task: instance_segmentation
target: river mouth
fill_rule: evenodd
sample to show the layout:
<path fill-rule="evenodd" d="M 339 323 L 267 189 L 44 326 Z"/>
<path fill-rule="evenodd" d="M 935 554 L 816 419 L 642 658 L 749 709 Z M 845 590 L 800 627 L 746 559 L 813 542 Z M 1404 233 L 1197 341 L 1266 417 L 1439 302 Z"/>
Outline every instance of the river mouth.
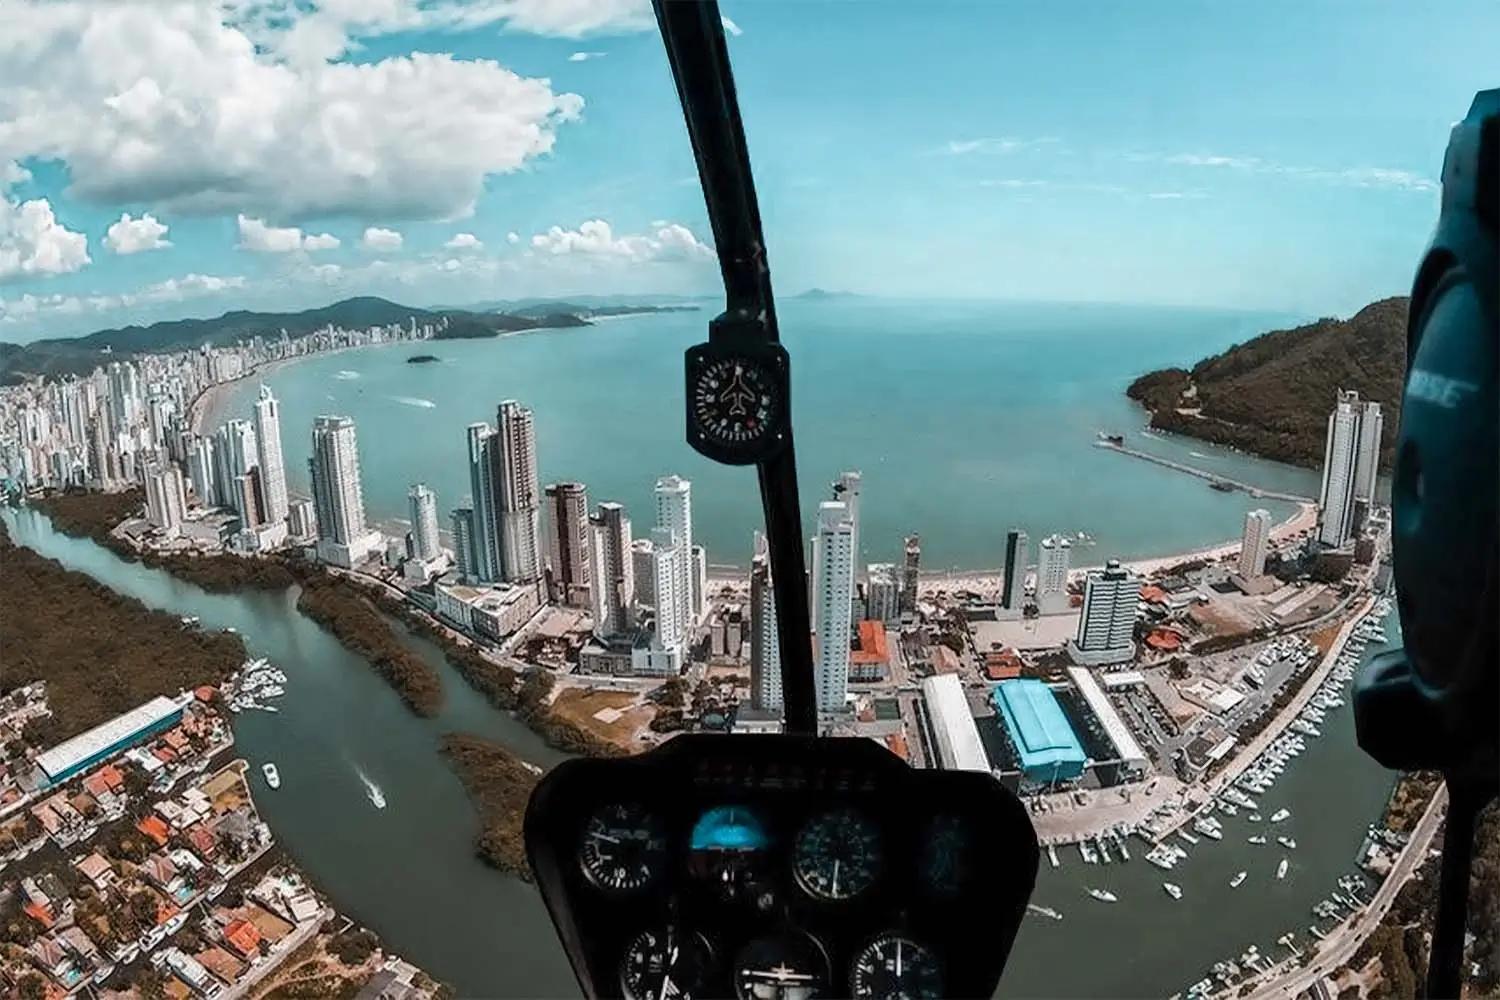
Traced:
<path fill-rule="evenodd" d="M 434 645 L 411 635 L 404 639 L 440 673 L 445 694 L 443 710 L 431 720 L 416 717 L 370 668 L 295 609 L 296 590 L 215 595 L 119 557 L 88 540 L 63 536 L 35 510 L 0 510 L 15 541 L 154 608 L 200 619 L 202 629 L 236 628 L 253 656 L 266 656 L 289 677 L 279 713 L 242 712 L 233 717 L 238 747 L 256 773 L 267 760 L 278 764 L 283 784 L 275 791 L 256 785 L 257 804 L 282 844 L 339 907 L 378 932 L 388 948 L 454 986 L 461 996 L 575 996 L 579 992 L 538 895 L 530 885 L 485 866 L 472 852 L 479 822 L 462 786 L 438 753 L 443 733 L 476 733 L 545 768 L 563 757 L 508 713 L 494 709 L 463 682 Z M 1292 929 L 1305 944 L 1312 906 L 1335 888 L 1339 875 L 1351 872 L 1368 824 L 1379 818 L 1394 778 L 1357 749 L 1349 706 L 1329 712 L 1322 733 L 1259 801 L 1264 816 L 1286 807 L 1292 815 L 1274 828 L 1226 815 L 1222 843 L 1203 842 L 1171 873 L 1144 862 L 1145 845 L 1131 841 L 1132 862 L 1086 866 L 1074 847 L 1059 848 L 1059 869 L 1043 861 L 1032 903 L 1062 913 L 1062 920 L 1030 915 L 1024 922 L 1001 987 L 1005 995 L 1048 997 L 1163 996 L 1184 989 L 1217 961 L 1257 944 L 1263 954 L 1280 955 L 1275 938 Z M 1088 887 L 1114 892 L 1120 901 L 1111 905 L 1088 897 Z M 1161 887 L 1164 880 L 1181 886 L 1184 898 L 1174 902 Z M 1276 833 L 1296 838 L 1295 851 L 1277 847 Z M 1266 847 L 1245 842 L 1256 832 L 1273 834 Z M 373 783 L 387 802 L 377 809 L 368 791 Z M 1290 864 L 1285 880 L 1273 877 L 1283 856 Z M 1240 869 L 1249 874 L 1238 890 L 1228 884 Z"/>

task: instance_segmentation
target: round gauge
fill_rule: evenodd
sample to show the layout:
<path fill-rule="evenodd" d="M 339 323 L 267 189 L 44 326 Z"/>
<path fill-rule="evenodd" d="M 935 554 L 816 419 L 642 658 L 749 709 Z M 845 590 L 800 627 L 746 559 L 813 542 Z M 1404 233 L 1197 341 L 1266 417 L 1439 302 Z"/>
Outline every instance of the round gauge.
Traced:
<path fill-rule="evenodd" d="M 596 887 L 613 892 L 626 892 L 642 888 L 660 873 L 666 858 L 666 839 L 659 822 L 642 804 L 608 804 L 595 811 L 584 827 L 579 848 L 580 863 L 586 876 Z"/>
<path fill-rule="evenodd" d="M 794 874 L 801 887 L 812 896 L 828 900 L 844 900 L 857 895 L 873 884 L 879 872 L 882 856 L 879 833 L 869 821 L 852 809 L 838 809 L 821 814 L 807 823 L 797 835 L 793 853 Z"/>
<path fill-rule="evenodd" d="M 923 883 L 928 890 L 939 895 L 948 896 L 956 895 L 970 874 L 970 858 L 971 844 L 966 826 L 959 817 L 949 814 L 937 816 L 927 828 L 920 854 L 920 870 Z"/>
<path fill-rule="evenodd" d="M 663 1000 L 670 998 L 690 999 L 700 994 L 712 968 L 713 952 L 706 938 L 698 932 L 683 932 L 669 926 L 665 928 L 644 930 L 633 939 L 622 956 L 620 964 L 620 984 L 626 1000 Z"/>
<path fill-rule="evenodd" d="M 828 995 L 829 967 L 825 952 L 817 941 L 805 933 L 790 932 L 751 940 L 740 952 L 736 959 L 734 970 L 734 990 L 739 1000 L 810 1000 Z"/>
<path fill-rule="evenodd" d="M 939 960 L 930 950 L 908 938 L 895 934 L 884 934 L 874 939 L 859 952 L 853 963 L 850 976 L 850 995 L 861 1000 L 935 1000 L 943 996 L 943 982 Z"/>
<path fill-rule="evenodd" d="M 777 377 L 764 363 L 742 357 L 731 356 L 707 359 L 692 375 L 691 412 L 696 432 L 711 443 L 734 448 L 743 448 L 755 444 L 773 432 L 778 422 L 776 417 L 783 402 Z"/>

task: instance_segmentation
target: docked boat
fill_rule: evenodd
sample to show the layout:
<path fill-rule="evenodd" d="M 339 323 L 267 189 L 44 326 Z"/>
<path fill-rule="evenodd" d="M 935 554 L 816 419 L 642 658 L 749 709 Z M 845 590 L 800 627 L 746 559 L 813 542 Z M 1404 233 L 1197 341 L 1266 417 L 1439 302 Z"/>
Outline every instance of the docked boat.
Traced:
<path fill-rule="evenodd" d="M 180 619 L 182 626 L 189 627 L 198 625 L 200 621 L 200 617 L 191 615 L 189 616 L 184 616 Z"/>
<path fill-rule="evenodd" d="M 1263 835 L 1253 835 L 1247 838 L 1249 843 L 1259 845 L 1263 845 L 1267 843 L 1267 838 Z"/>
<path fill-rule="evenodd" d="M 1180 900 L 1182 896 L 1182 891 L 1180 887 L 1175 884 L 1168 882 L 1162 883 L 1165 892 L 1175 900 Z"/>
<path fill-rule="evenodd" d="M 1261 822 L 1262 818 L 1261 814 L 1257 812 L 1253 812 L 1248 815 L 1247 819 L 1252 822 Z"/>
<path fill-rule="evenodd" d="M 1111 903 L 1117 902 L 1118 897 L 1110 891 L 1093 888 L 1088 888 L 1087 893 L 1093 898 L 1100 901 Z"/>
<path fill-rule="evenodd" d="M 1178 830 L 1178 836 L 1191 845 L 1196 845 L 1200 842 L 1196 837 L 1184 830 Z"/>
<path fill-rule="evenodd" d="M 1287 819 L 1290 815 L 1290 811 L 1285 808 L 1281 808 L 1271 815 L 1270 822 L 1277 823 Z"/>
<path fill-rule="evenodd" d="M 1247 872 L 1243 870 L 1235 875 L 1230 881 L 1229 884 L 1231 888 L 1238 888 L 1245 880 L 1247 876 Z"/>
<path fill-rule="evenodd" d="M 262 765 L 262 773 L 267 784 L 272 790 L 280 788 L 281 780 L 278 769 L 274 763 L 268 762 Z"/>
<path fill-rule="evenodd" d="M 1289 863 L 1287 859 L 1283 857 L 1278 865 L 1275 876 L 1277 880 L 1284 879 L 1288 869 Z"/>
<path fill-rule="evenodd" d="M 1287 849 L 1295 849 L 1297 845 L 1294 838 L 1283 836 L 1277 836 L 1277 842 Z"/>

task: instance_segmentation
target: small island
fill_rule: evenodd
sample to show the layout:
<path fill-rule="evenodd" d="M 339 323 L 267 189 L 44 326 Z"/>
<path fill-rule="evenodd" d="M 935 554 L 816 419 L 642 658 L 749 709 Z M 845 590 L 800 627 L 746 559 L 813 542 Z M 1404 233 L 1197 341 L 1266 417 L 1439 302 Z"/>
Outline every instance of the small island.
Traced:
<path fill-rule="evenodd" d="M 472 735 L 451 733 L 443 737 L 441 751 L 457 773 L 480 817 L 482 826 L 475 845 L 476 853 L 485 863 L 530 882 L 531 874 L 526 857 L 522 828 L 527 804 L 540 772 L 499 745 Z"/>
<path fill-rule="evenodd" d="M 434 355 L 428 354 L 418 354 L 408 358 L 406 363 L 413 364 L 425 364 L 438 362 L 442 359 Z"/>

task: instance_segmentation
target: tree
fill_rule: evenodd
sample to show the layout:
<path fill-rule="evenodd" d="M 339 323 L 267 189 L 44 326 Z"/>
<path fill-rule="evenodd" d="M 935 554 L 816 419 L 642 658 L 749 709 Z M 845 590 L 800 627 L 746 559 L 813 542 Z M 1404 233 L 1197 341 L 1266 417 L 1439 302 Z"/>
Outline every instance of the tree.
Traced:
<path fill-rule="evenodd" d="M 139 995 L 147 1000 L 164 1000 L 167 995 L 165 978 L 158 970 L 148 964 L 144 964 L 136 975 L 133 984 Z"/>
<path fill-rule="evenodd" d="M 46 995 L 45 983 L 40 975 L 33 972 L 29 972 L 21 977 L 19 984 L 19 996 L 24 1000 L 43 1000 Z"/>
<path fill-rule="evenodd" d="M 1187 661 L 1181 657 L 1175 657 L 1168 662 L 1169 674 L 1171 678 L 1179 680 L 1186 679 L 1190 673 Z"/>
<path fill-rule="evenodd" d="M 144 890 L 137 892 L 130 896 L 128 904 L 128 909 L 131 915 L 142 925 L 150 927 L 155 924 L 158 911 L 158 904 L 156 898 L 150 893 Z"/>

